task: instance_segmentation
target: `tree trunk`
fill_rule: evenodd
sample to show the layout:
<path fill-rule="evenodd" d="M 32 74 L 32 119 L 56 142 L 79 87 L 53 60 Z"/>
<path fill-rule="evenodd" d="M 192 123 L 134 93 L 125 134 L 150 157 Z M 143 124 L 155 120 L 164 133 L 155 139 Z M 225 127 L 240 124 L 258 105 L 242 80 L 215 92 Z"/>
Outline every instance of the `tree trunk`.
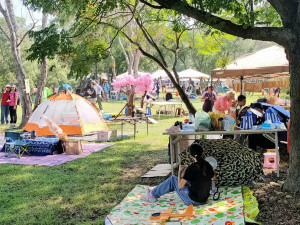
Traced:
<path fill-rule="evenodd" d="M 25 80 L 27 79 L 25 71 L 23 67 L 22 61 L 20 53 L 19 38 L 18 27 L 17 25 L 12 2 L 11 0 L 5 0 L 6 4 L 7 10 L 4 9 L 1 3 L 0 4 L 0 10 L 2 14 L 5 19 L 10 35 L 10 41 L 12 53 L 13 55 L 16 68 L 16 76 L 18 83 L 18 88 L 21 100 L 22 108 L 22 120 L 20 124 L 20 127 L 24 127 L 27 122 L 31 114 L 32 110 L 32 101 L 30 95 L 30 93 L 26 93 L 26 89 Z"/>
<path fill-rule="evenodd" d="M 128 71 L 128 75 L 133 75 L 133 70 L 134 56 L 132 50 L 130 50 L 128 54 L 129 56 L 129 60 Z"/>
<path fill-rule="evenodd" d="M 288 56 L 290 65 L 290 82 L 292 85 L 290 86 L 291 108 L 290 128 L 289 132 L 290 138 L 290 147 L 289 166 L 287 178 L 283 186 L 285 190 L 295 191 L 300 191 L 300 142 L 299 134 L 300 120 L 299 116 L 300 108 L 300 77 L 299 73 L 300 69 L 300 42 L 298 45 L 294 46 L 289 50 L 287 49 Z"/>
<path fill-rule="evenodd" d="M 179 94 L 179 95 L 181 98 L 183 102 L 186 106 L 190 114 L 191 112 L 194 116 L 196 112 L 196 110 L 193 105 L 190 101 L 188 97 L 185 93 L 185 92 L 180 86 L 178 83 L 173 83 Z"/>
<path fill-rule="evenodd" d="M 111 53 L 111 57 L 112 71 L 113 79 L 116 79 L 116 71 L 115 67 L 116 67 L 115 59 Z"/>
<path fill-rule="evenodd" d="M 133 72 L 134 78 L 137 78 L 138 76 L 138 70 L 140 58 L 141 55 L 139 49 L 135 49 L 134 53 L 135 51 L 134 57 Z"/>
<path fill-rule="evenodd" d="M 142 110 L 144 106 L 144 99 L 147 93 L 148 92 L 145 92 L 141 99 L 141 106 Z"/>
<path fill-rule="evenodd" d="M 132 112 L 134 111 L 135 107 L 134 101 L 135 95 L 136 94 L 132 91 L 129 91 L 128 95 L 127 93 L 127 112 L 126 116 L 132 116 Z"/>
<path fill-rule="evenodd" d="M 43 63 L 41 65 L 41 70 L 40 68 L 41 74 L 41 75 L 38 83 L 36 97 L 34 108 L 33 110 L 35 110 L 38 106 L 38 105 L 42 103 L 43 94 L 47 78 L 47 67 L 48 69 L 47 62 L 47 55 L 44 59 Z M 42 19 L 42 29 L 44 29 L 47 27 L 48 19 L 48 14 L 45 14 Z"/>

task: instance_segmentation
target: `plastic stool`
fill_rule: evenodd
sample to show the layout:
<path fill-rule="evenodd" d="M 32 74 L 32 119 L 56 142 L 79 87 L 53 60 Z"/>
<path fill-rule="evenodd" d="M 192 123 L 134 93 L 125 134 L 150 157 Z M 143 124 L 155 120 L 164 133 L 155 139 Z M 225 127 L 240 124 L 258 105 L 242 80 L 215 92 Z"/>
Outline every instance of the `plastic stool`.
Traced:
<path fill-rule="evenodd" d="M 180 117 L 185 115 L 184 109 L 182 108 L 176 108 L 175 112 L 175 116 L 179 116 Z"/>
<path fill-rule="evenodd" d="M 146 108 L 146 115 L 147 115 L 151 116 L 152 114 L 151 113 L 151 109 L 148 105 Z"/>
<path fill-rule="evenodd" d="M 271 152 L 274 153 L 275 153 L 275 158 L 276 156 L 276 149 L 267 149 L 267 153 Z M 280 162 L 280 154 L 278 157 L 278 161 Z"/>
<path fill-rule="evenodd" d="M 264 167 L 266 168 L 277 169 L 276 153 L 272 152 L 266 152 L 268 153 L 264 153 Z"/>

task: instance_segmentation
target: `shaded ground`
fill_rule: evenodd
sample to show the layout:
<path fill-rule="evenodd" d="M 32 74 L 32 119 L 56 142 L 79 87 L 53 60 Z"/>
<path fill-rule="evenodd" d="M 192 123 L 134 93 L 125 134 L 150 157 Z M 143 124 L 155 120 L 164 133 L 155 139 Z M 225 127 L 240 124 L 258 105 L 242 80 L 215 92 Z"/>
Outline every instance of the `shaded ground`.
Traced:
<path fill-rule="evenodd" d="M 276 170 L 265 169 L 265 182 L 255 184 L 252 188 L 254 195 L 258 200 L 260 212 L 256 220 L 260 222 L 264 225 L 285 224 L 283 225 L 292 224 L 290 225 L 300 224 L 300 193 L 291 193 L 282 191 L 282 186 L 287 175 L 288 165 L 288 161 L 289 157 L 286 152 L 286 147 L 281 145 L 280 157 L 281 155 L 280 164 L 280 178 L 277 179 Z"/>

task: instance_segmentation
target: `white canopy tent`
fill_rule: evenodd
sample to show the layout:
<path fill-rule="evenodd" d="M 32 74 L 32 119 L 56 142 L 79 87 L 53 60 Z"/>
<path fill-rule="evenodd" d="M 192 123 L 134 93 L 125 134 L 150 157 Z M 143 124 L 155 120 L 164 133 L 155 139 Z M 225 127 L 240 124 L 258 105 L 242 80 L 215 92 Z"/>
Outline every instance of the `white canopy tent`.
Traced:
<path fill-rule="evenodd" d="M 210 77 L 210 75 L 205 74 L 201 72 L 191 69 L 187 69 L 187 70 L 182 71 L 178 73 L 178 74 L 180 78 L 180 79 L 187 78 L 200 78 L 209 79 Z"/>
<path fill-rule="evenodd" d="M 162 80 L 164 80 L 169 79 L 167 73 L 163 70 L 159 70 L 155 71 L 155 72 L 151 74 L 151 77 L 154 79 L 158 79 L 162 78 Z"/>

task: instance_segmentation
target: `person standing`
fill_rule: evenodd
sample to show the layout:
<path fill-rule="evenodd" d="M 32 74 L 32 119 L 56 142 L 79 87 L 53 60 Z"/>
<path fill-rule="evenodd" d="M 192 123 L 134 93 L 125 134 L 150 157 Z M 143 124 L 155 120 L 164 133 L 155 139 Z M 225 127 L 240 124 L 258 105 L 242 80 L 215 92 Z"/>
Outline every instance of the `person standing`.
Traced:
<path fill-rule="evenodd" d="M 93 81 L 92 84 L 92 86 L 95 90 L 96 94 L 97 102 L 99 106 L 100 111 L 102 112 L 100 113 L 103 113 L 102 100 L 102 98 L 106 99 L 105 98 L 104 92 L 102 88 L 97 81 Z"/>
<path fill-rule="evenodd" d="M 9 98 L 10 100 L 9 94 L 11 90 L 11 86 L 10 85 L 6 85 L 6 87 L 4 88 L 2 92 L 1 109 L 1 124 L 5 125 L 4 124 L 6 123 L 7 125 L 9 122 L 8 118 L 9 112 Z"/>
<path fill-rule="evenodd" d="M 211 112 L 215 101 L 217 100 L 217 96 L 215 92 L 214 93 L 213 88 L 210 84 L 210 86 L 208 86 L 207 91 L 205 91 L 202 95 L 202 96 L 201 100 L 205 102 L 204 103 L 202 109 L 205 112 Z"/>
<path fill-rule="evenodd" d="M 109 96 L 110 86 L 106 80 L 105 83 L 104 88 L 105 94 L 107 101 L 109 100 Z"/>
<path fill-rule="evenodd" d="M 91 83 L 91 86 L 87 86 L 85 90 L 85 94 L 84 95 L 87 101 L 88 101 L 96 107 L 96 101 L 97 103 L 96 95 L 96 91 L 94 87 L 93 83 Z"/>
<path fill-rule="evenodd" d="M 157 99 L 159 99 L 159 95 L 160 91 L 159 93 L 160 86 L 158 81 L 157 80 L 156 87 L 156 93 Z"/>
<path fill-rule="evenodd" d="M 17 89 L 15 85 L 14 84 L 11 88 L 10 97 L 9 105 L 10 117 L 10 127 L 12 128 L 16 127 L 17 117 L 17 108 L 18 94 Z"/>
<path fill-rule="evenodd" d="M 213 112 L 221 113 L 225 113 L 225 111 L 229 111 L 232 106 L 233 108 L 236 104 L 235 99 L 235 92 L 233 91 L 228 91 L 223 95 L 218 97 L 218 98 L 215 103 L 213 107 Z"/>

